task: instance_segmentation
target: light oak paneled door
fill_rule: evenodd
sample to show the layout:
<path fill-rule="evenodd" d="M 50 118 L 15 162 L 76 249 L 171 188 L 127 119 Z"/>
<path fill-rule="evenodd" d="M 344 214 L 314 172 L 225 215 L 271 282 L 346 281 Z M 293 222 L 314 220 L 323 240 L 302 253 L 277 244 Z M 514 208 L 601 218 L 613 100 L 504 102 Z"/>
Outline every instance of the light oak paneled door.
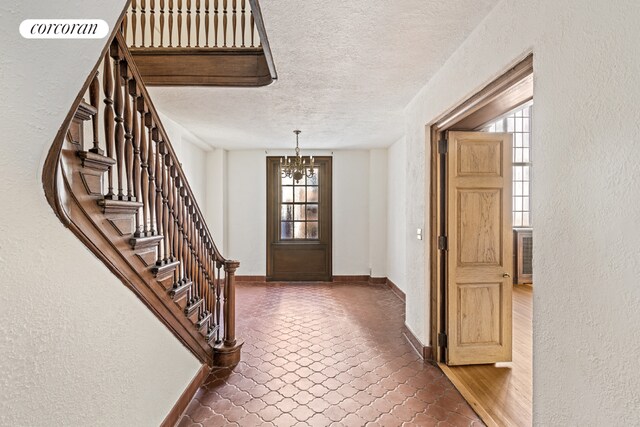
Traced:
<path fill-rule="evenodd" d="M 448 247 L 447 288 L 447 364 L 452 365 L 482 364 L 511 361 L 512 355 L 512 262 L 512 219 L 511 204 L 512 182 L 512 135 L 507 133 L 463 132 L 448 132 L 448 192 L 447 235 Z"/>

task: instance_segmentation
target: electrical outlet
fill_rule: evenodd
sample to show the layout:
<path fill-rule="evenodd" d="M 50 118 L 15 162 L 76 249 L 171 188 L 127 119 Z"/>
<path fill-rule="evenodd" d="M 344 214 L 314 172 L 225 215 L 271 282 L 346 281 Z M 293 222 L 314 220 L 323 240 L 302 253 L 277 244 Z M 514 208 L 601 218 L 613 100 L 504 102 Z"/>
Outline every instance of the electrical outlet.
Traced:
<path fill-rule="evenodd" d="M 423 238 L 422 230 L 423 229 L 419 228 L 418 227 L 416 236 L 418 240 L 422 240 Z"/>

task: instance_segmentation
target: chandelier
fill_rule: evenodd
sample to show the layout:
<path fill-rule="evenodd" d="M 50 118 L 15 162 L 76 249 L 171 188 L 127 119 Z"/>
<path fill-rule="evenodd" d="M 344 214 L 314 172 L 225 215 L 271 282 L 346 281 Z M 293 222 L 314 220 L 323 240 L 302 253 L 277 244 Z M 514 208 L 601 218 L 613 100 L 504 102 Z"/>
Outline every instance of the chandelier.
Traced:
<path fill-rule="evenodd" d="M 296 141 L 295 156 L 294 158 L 285 156 L 286 157 L 280 159 L 282 178 L 293 178 L 297 183 L 305 176 L 309 178 L 315 176 L 314 165 L 314 160 L 312 155 L 310 158 L 310 162 L 308 165 L 307 161 L 300 156 L 300 152 L 298 140 L 299 134 L 302 132 L 299 130 L 292 131 L 296 134 Z"/>

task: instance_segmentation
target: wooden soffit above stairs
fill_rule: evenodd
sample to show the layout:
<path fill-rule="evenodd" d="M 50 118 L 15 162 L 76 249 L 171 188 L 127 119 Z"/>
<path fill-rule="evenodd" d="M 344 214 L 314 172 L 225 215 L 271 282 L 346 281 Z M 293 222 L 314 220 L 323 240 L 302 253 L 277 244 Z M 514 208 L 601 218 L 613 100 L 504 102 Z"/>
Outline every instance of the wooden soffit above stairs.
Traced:
<path fill-rule="evenodd" d="M 146 86 L 228 86 L 251 87 L 265 86 L 273 82 L 263 47 L 249 48 L 245 47 L 241 48 L 159 48 L 129 48 Z"/>

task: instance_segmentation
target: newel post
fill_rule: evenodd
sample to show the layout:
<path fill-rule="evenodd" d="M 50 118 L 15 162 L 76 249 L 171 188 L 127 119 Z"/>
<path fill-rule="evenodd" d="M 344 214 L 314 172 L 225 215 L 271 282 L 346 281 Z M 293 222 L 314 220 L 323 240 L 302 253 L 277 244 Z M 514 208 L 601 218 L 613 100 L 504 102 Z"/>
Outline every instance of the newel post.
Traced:
<path fill-rule="evenodd" d="M 224 264 L 225 278 L 225 287 L 224 292 L 225 296 L 224 307 L 225 318 L 224 327 L 224 345 L 228 347 L 232 347 L 236 345 L 235 330 L 235 272 L 239 266 L 239 262 L 234 260 L 225 260 Z"/>
<path fill-rule="evenodd" d="M 214 366 L 232 367 L 238 364 L 240 360 L 240 352 L 243 342 L 236 339 L 235 330 L 235 273 L 240 263 L 234 260 L 224 260 L 224 267 L 225 274 L 224 289 L 223 318 L 224 334 L 223 341 L 214 347 Z"/>

